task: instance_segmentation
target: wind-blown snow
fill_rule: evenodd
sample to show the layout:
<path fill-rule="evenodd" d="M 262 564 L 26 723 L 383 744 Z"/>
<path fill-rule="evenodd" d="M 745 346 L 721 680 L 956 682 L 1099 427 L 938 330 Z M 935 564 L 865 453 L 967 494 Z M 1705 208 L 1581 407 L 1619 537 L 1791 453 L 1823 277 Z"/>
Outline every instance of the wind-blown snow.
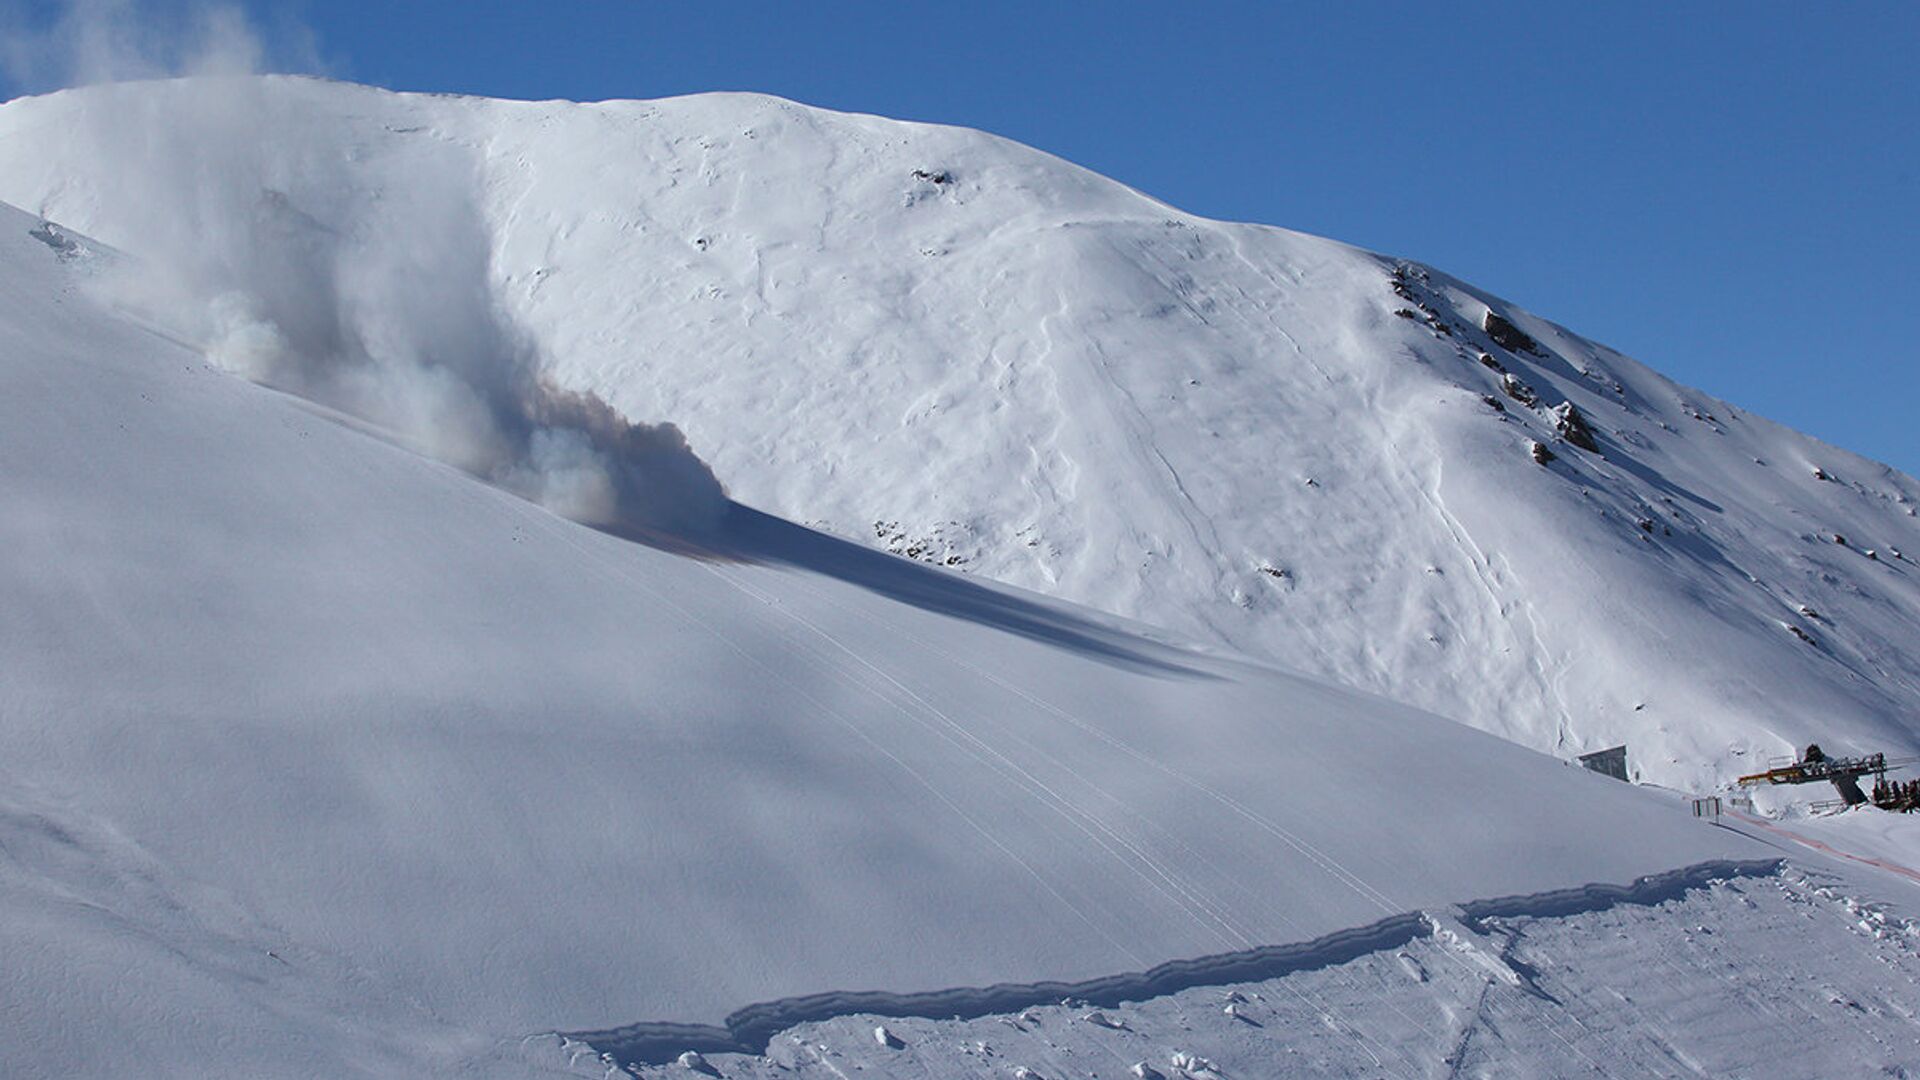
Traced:
<path fill-rule="evenodd" d="M 1039 152 L 976 132 L 836 114 L 749 94 L 583 105 L 400 95 L 303 79 L 237 83 L 180 82 L 68 92 L 0 107 L 0 195 L 154 258 L 191 252 L 194 237 L 152 200 L 182 186 L 125 149 L 133 120 L 162 157 L 222 163 L 193 220 L 227 221 L 281 192 L 283 216 L 358 237 L 400 265 L 363 291 L 407 296 L 399 281 L 451 273 L 463 296 L 516 329 L 555 385 L 597 394 L 630 418 L 673 424 L 742 502 L 868 543 L 1148 622 L 1406 700 L 1564 757 L 1625 741 L 1641 776 L 1707 785 L 1813 739 L 1838 750 L 1916 750 L 1920 537 L 1912 478 L 1720 403 L 1439 272 L 1278 229 L 1200 220 Z M 227 95 L 274 120 L 234 165 L 225 129 L 194 120 Z M 1591 429 L 1592 451 L 1559 430 L 1568 403 Z M 1491 310 L 1540 344 L 1482 329 Z M 482 331 L 425 319 L 432 340 Z M 1783 318 L 1783 313 L 1701 312 L 1709 318 Z"/>
<path fill-rule="evenodd" d="M 253 78 L 215 78 L 182 83 L 195 100 L 177 123 L 156 109 L 164 103 L 134 86 L 98 88 L 112 99 L 71 135 L 99 160 L 111 159 L 111 200 L 143 223 L 134 257 L 101 268 L 99 285 L 118 304 L 172 334 L 196 343 L 228 370 L 347 412 L 448 463 L 501 484 L 572 519 L 604 527 L 685 529 L 713 523 L 725 500 L 719 484 L 672 425 L 635 425 L 591 394 L 554 386 L 533 341 L 515 325 L 490 285 L 490 241 L 469 159 L 428 142 L 379 162 L 355 162 L 302 138 L 299 109 Z"/>

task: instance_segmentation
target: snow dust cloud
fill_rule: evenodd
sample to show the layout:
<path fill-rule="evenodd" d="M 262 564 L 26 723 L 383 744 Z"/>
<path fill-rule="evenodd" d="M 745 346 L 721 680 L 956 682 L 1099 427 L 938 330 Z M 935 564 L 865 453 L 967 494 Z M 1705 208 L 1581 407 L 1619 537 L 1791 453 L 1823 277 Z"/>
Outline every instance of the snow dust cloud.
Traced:
<path fill-rule="evenodd" d="M 76 80 L 113 82 L 122 73 L 148 78 L 166 66 L 191 76 L 165 88 L 123 83 L 98 88 L 74 137 L 104 166 L 84 180 L 101 222 L 115 225 L 99 237 L 133 256 L 102 281 L 116 303 L 197 345 L 228 370 L 370 422 L 410 446 L 585 524 L 696 531 L 713 522 L 726 504 L 721 485 L 672 424 L 634 424 L 595 396 L 558 388 L 545 378 L 539 352 L 502 309 L 491 280 L 491 233 L 480 204 L 481 182 L 469 150 L 431 133 L 416 134 L 375 155 L 329 153 L 304 133 L 297 95 L 272 94 L 253 76 L 265 51 L 240 16 L 212 9 L 195 17 L 191 35 L 137 32 L 138 12 L 126 3 L 74 4 L 48 39 L 73 53 L 68 66 Z M 137 46 L 142 40 L 173 42 L 159 58 Z M 4 53 L 43 55 L 15 37 Z"/>

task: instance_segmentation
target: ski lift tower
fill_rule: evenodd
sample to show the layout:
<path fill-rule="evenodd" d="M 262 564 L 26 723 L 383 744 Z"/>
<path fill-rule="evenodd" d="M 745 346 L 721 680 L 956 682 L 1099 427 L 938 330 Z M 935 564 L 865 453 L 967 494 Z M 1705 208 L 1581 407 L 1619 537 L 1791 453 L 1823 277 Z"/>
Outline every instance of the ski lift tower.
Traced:
<path fill-rule="evenodd" d="M 1800 760 L 1785 758 L 1771 764 L 1766 771 L 1740 777 L 1737 782 L 1743 787 L 1761 784 L 1800 784 L 1824 781 L 1832 783 L 1846 806 L 1858 805 L 1869 801 L 1859 784 L 1859 777 L 1870 775 L 1883 777 L 1889 767 L 1884 753 L 1848 758 L 1827 758 L 1816 745 L 1808 746 L 1807 752 Z"/>

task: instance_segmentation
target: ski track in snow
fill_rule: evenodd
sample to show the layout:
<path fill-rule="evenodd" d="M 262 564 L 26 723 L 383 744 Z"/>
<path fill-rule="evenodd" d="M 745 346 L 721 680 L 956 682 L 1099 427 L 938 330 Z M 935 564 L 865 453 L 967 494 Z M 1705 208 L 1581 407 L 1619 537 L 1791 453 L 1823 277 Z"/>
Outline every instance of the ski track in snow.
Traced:
<path fill-rule="evenodd" d="M 1133 843 L 992 746 L 867 657 L 857 653 L 823 629 L 718 568 L 709 565 L 709 570 L 739 592 L 763 603 L 822 640 L 912 701 L 914 710 L 896 705 L 902 713 L 912 717 L 915 710 L 940 722 L 934 734 L 955 742 L 1065 818 L 1073 827 L 1163 895 L 1188 908 L 1196 924 L 1218 929 L 1225 944 L 1253 945 L 1246 931 L 1221 913 L 1216 903 L 1196 896 L 1168 869 Z M 1102 799 L 1111 796 L 1061 761 L 1029 747 L 1026 752 L 1036 754 Z"/>
<path fill-rule="evenodd" d="M 832 718 L 856 737 L 897 766 L 989 844 L 1014 863 L 1083 923 L 1100 933 L 1118 950 L 1133 956 L 1127 946 L 1111 935 L 1080 906 L 1061 893 L 1052 881 L 1030 862 L 1016 853 L 998 836 L 952 799 L 926 776 L 896 755 L 866 730 L 807 691 L 791 687 L 820 714 Z M 635 575 L 613 568 L 612 573 L 647 593 L 711 635 L 750 664 L 775 675 L 759 658 L 679 606 Z M 529 515 L 539 517 L 542 526 L 590 559 L 599 560 L 576 544 L 568 532 L 573 526 L 531 509 Z M 831 668 L 842 678 L 857 685 L 863 685 L 855 678 L 851 678 L 845 667 L 835 665 Z"/>
<path fill-rule="evenodd" d="M 1258 944 L 1257 940 L 1237 925 L 1229 923 L 1209 902 L 1197 899 L 1184 887 L 1179 884 L 1179 877 L 1159 864 L 1100 823 L 1097 818 L 1076 810 L 1074 816 L 1076 826 L 1083 820 L 1106 836 L 1118 842 L 1150 869 L 1159 881 L 1150 883 L 1154 888 L 1172 887 L 1178 891 L 1182 902 L 1199 906 L 1203 911 L 1194 913 L 1195 920 L 1203 925 L 1213 922 L 1219 923 L 1225 931 L 1222 938 L 1229 944 L 1247 948 Z M 1333 861 L 1299 843 L 1297 839 L 1267 822 L 1260 822 L 1267 829 L 1322 863 L 1335 869 L 1348 883 L 1381 904 L 1383 910 L 1392 910 L 1390 904 Z M 729 585 L 762 602 L 779 609 L 781 614 L 797 622 L 850 655 L 854 655 L 851 650 L 802 617 L 789 610 L 774 605 L 770 599 L 755 593 L 751 589 L 715 567 L 709 566 L 709 570 L 727 581 Z M 1046 704 L 973 667 L 933 650 L 944 659 L 964 667 L 972 674 L 983 676 L 1000 688 L 1018 694 L 1052 714 L 1066 720 L 1082 730 L 1091 732 L 1096 730 L 1064 712 Z M 866 658 L 855 656 L 857 660 L 931 713 L 940 715 L 950 726 L 953 722 L 903 684 Z M 996 758 L 1063 806 L 1065 801 L 1002 755 L 994 754 Z M 1289 991 L 1296 993 L 1303 1005 L 1312 1008 L 1331 1023 L 1336 1023 L 1336 1017 L 1289 987 Z M 1240 810 L 1235 804 L 1175 774 L 1183 782 L 1200 789 L 1201 793 L 1224 803 L 1231 809 Z M 1104 740 L 1143 762 L 1147 759 L 1136 751 L 1108 737 Z M 1122 857 L 1097 836 L 1094 841 L 1118 858 Z M 1062 763 L 1053 761 L 1056 766 L 1064 768 L 1077 779 L 1081 779 Z M 802 584 L 803 589 L 819 597 L 819 592 Z M 891 628 L 910 640 L 914 640 L 910 634 Z M 1380 1060 L 1368 1049 L 1369 1055 L 1377 1065 Z M 915 641 L 924 647 L 927 643 Z M 1088 826 L 1080 825 L 1084 832 Z"/>
<path fill-rule="evenodd" d="M 1003 690 L 1016 695 L 1087 734 L 1126 754 L 1144 766 L 1169 776 L 1275 837 L 1307 857 L 1330 875 L 1384 912 L 1392 913 L 1402 910 L 1396 903 L 1354 875 L 1337 861 L 1318 851 L 1275 823 L 1254 813 L 1230 798 L 1195 781 L 1069 713 L 1026 691 L 1007 683 L 991 673 L 936 649 L 906 630 L 892 625 L 890 631 Z M 799 588 L 825 600 L 818 590 L 801 581 Z M 788 618 L 798 618 L 790 612 L 783 612 Z"/>

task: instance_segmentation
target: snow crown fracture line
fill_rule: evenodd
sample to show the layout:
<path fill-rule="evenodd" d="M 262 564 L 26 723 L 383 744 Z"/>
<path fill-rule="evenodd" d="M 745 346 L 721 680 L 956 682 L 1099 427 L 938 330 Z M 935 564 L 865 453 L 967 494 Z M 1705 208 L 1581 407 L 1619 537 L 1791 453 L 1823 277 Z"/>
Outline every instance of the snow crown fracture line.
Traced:
<path fill-rule="evenodd" d="M 1105 1008 L 1207 986 L 1260 981 L 1346 963 L 1372 953 L 1401 947 L 1430 931 L 1424 913 L 1409 912 L 1300 943 L 1263 947 L 1165 963 L 1142 972 L 1118 974 L 1079 982 L 1050 981 L 900 994 L 878 991 L 820 993 L 749 1005 L 727 1016 L 723 1026 L 670 1022 L 643 1022 L 612 1029 L 561 1033 L 629 1065 L 659 1065 L 673 1060 L 683 1052 L 763 1054 L 777 1033 L 803 1023 L 854 1014 L 941 1019 L 971 1019 L 1069 999 Z M 1480 933 L 1487 918 L 1528 916 L 1544 918 L 1565 917 L 1624 905 L 1654 906 L 1723 879 L 1774 875 L 1784 863 L 1779 860 L 1715 860 L 1640 878 L 1626 886 L 1599 883 L 1533 894 L 1475 901 L 1460 905 L 1461 923 Z"/>

